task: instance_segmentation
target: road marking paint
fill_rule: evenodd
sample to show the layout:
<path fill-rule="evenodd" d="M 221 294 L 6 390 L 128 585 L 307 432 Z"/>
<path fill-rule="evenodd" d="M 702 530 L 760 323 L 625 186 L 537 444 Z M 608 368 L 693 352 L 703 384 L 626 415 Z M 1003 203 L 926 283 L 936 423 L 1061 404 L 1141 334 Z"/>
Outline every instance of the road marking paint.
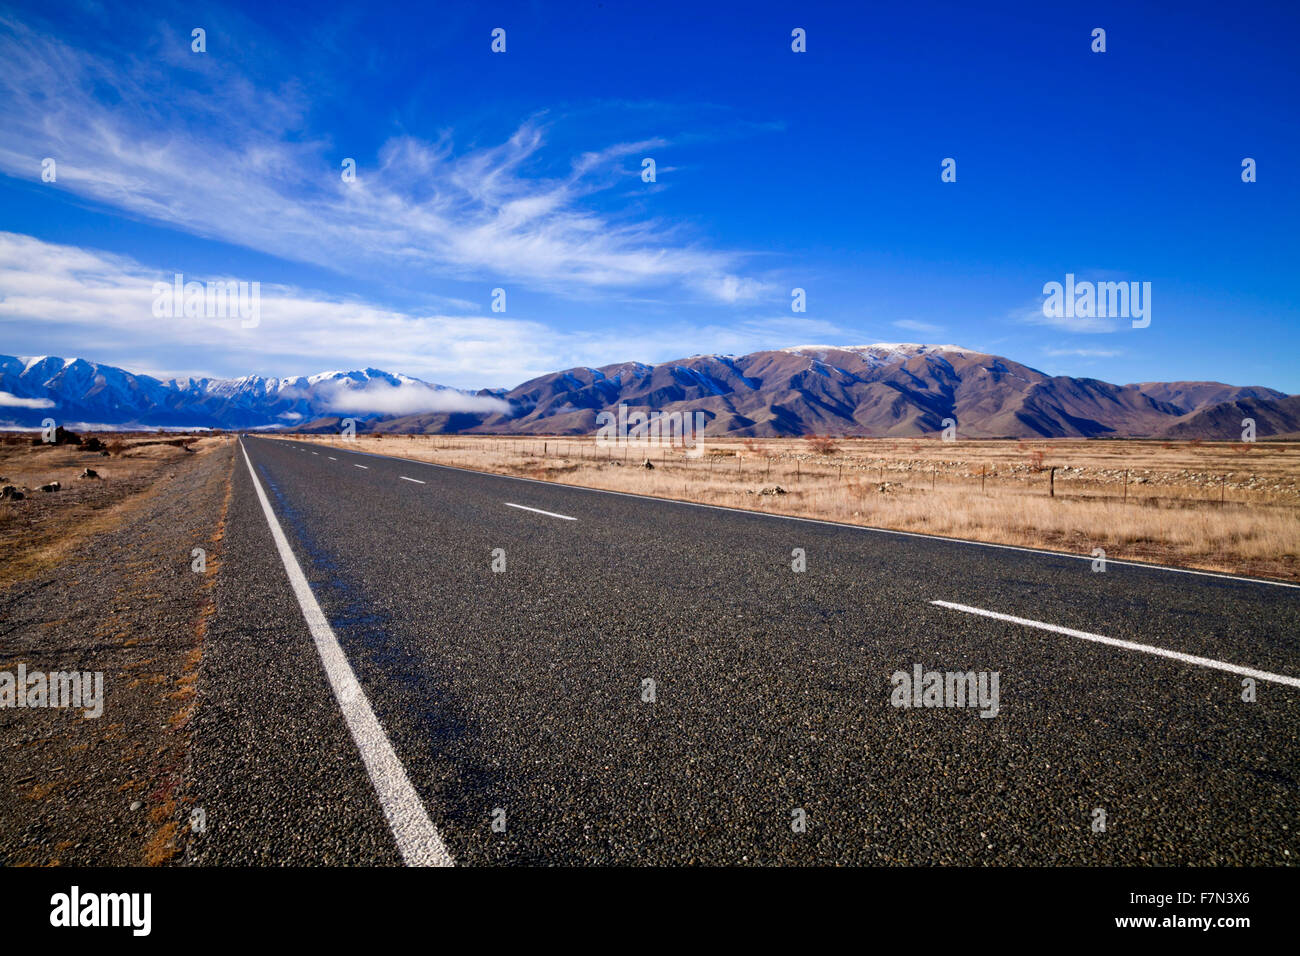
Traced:
<path fill-rule="evenodd" d="M 317 452 L 313 452 L 310 454 L 317 455 L 319 454 Z"/>
<path fill-rule="evenodd" d="M 357 467 L 363 469 L 368 470 L 368 466 L 366 466 L 354 463 L 354 467 Z"/>
<path fill-rule="evenodd" d="M 407 480 L 407 481 L 421 484 L 425 484 L 427 482 L 420 480 L 416 479 L 405 476 L 398 476 L 403 480 Z"/>
<path fill-rule="evenodd" d="M 273 511 L 242 442 L 241 449 L 277 549 L 324 666 L 329 681 L 351 734 L 358 748 L 405 863 L 411 866 L 452 866 L 454 862 L 376 716 L 313 593 Z"/>
<path fill-rule="evenodd" d="M 510 507 L 537 513 L 565 520 L 577 520 L 576 518 L 543 510 L 506 502 L 505 504 Z"/>
<path fill-rule="evenodd" d="M 338 459 L 333 456 L 326 456 L 331 460 L 337 461 Z"/>
<path fill-rule="evenodd" d="M 1292 677 L 1226 663 L 1212 659 L 1183 653 L 1162 648 L 1114 638 L 955 603 L 936 600 L 930 604 L 947 608 L 1062 634 L 1090 641 L 1130 650 L 1134 650 L 1204 667 L 1216 669 L 1244 676 L 1300 688 L 1300 678 Z"/>
<path fill-rule="evenodd" d="M 822 525 L 861 532 L 889 535 L 1040 555 L 1070 560 L 1095 561 L 1093 556 L 985 542 L 969 539 L 914 532 L 768 512 L 588 487 L 520 476 L 508 475 L 391 455 L 357 451 L 351 453 L 494 478 L 540 484 L 553 488 L 631 498 L 664 504 L 670 504 L 782 520 Z M 1107 558 L 1107 566 L 1131 567 L 1142 570 L 1175 573 L 1299 590 L 1300 584 L 1148 563 Z"/>

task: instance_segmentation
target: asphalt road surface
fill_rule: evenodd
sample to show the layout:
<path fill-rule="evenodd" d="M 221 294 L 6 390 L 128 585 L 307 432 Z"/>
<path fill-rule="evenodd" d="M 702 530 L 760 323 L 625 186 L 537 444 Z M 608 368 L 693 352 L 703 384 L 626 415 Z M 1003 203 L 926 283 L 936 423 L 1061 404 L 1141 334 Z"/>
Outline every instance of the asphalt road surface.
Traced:
<path fill-rule="evenodd" d="M 1295 864 L 1300 857 L 1300 588 L 1111 562 L 1099 574 L 1091 560 L 746 513 L 482 474 L 320 445 L 247 437 L 238 453 L 217 603 L 201 680 L 194 771 L 208 827 L 191 850 L 195 863 L 716 864 Z M 895 707 L 895 673 L 921 671 L 998 673 L 997 707 Z M 802 548 L 807 570 L 792 570 Z"/>

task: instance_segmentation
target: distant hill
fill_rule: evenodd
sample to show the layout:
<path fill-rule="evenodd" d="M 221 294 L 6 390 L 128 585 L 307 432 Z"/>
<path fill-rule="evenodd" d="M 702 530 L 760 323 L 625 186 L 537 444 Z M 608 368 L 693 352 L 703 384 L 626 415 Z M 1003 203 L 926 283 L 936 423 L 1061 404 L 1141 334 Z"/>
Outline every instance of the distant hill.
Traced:
<path fill-rule="evenodd" d="M 1241 441 L 1243 428 L 1242 421 L 1247 418 L 1255 419 L 1256 438 L 1300 438 L 1300 396 L 1286 396 L 1276 399 L 1248 397 L 1212 405 L 1187 414 L 1168 427 L 1163 434 L 1167 438 Z"/>
<path fill-rule="evenodd" d="M 1286 393 L 1263 387 L 1238 387 L 1216 382 L 1174 382 L 1170 383 L 1146 382 L 1131 386 L 1157 400 L 1177 406 L 1185 413 L 1194 411 L 1214 405 L 1246 398 L 1275 399 L 1287 398 Z"/>
<path fill-rule="evenodd" d="M 502 394 L 512 407 L 511 414 L 481 415 L 472 427 L 461 417 L 453 430 L 483 433 L 583 434 L 595 431 L 597 413 L 620 404 L 661 411 L 702 412 L 709 418 L 708 434 L 759 437 L 817 434 L 907 437 L 938 434 L 945 418 L 956 419 L 960 436 L 975 438 L 1159 436 L 1175 421 L 1209 403 L 1245 396 L 1284 396 L 1273 389 L 1210 383 L 1148 383 L 1119 386 L 1093 379 L 1051 376 L 1009 359 L 951 345 L 878 344 L 852 347 L 809 346 L 757 352 L 740 356 L 704 355 L 652 365 L 632 362 L 593 368 L 574 368 L 538 377 Z M 445 422 L 427 415 L 374 422 L 375 431 L 445 431 Z"/>

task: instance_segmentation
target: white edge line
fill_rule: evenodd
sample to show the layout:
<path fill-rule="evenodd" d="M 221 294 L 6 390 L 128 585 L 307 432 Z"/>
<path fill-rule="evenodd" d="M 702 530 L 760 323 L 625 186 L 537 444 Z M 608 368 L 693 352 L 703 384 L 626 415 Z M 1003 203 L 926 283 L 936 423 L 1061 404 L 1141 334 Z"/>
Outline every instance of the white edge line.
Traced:
<path fill-rule="evenodd" d="M 406 462 L 487 477 L 533 483 L 576 491 L 597 493 L 761 517 L 817 524 L 857 531 L 915 538 L 1002 550 L 1007 550 L 1089 562 L 1095 560 L 1094 556 L 978 541 L 969 539 L 913 532 L 745 509 L 582 486 L 489 472 L 409 458 L 356 451 L 350 453 L 383 459 Z M 1107 558 L 1107 566 L 1116 565 L 1146 570 L 1185 574 L 1300 590 L 1300 584 L 1155 564 Z M 268 439 L 290 441 L 294 439 Z"/>
<path fill-rule="evenodd" d="M 505 502 L 506 506 L 536 513 L 565 520 L 576 521 L 575 517 L 555 513 L 513 503 Z"/>
<path fill-rule="evenodd" d="M 933 605 L 1049 631 L 1124 649 L 1138 651 L 1204 667 L 1216 669 L 1231 673 L 1300 688 L 1300 678 L 1292 677 L 1226 663 L 1212 659 L 1105 636 L 946 601 L 934 600 L 929 603 Z"/>
<path fill-rule="evenodd" d="M 331 686 L 352 736 L 360 752 L 402 857 L 408 866 L 453 866 L 454 861 L 431 820 L 353 672 L 292 551 L 241 441 L 241 449 L 278 552 L 317 648 Z"/>
<path fill-rule="evenodd" d="M 422 480 L 406 477 L 408 476 L 398 476 L 403 480 L 416 483 L 425 484 L 426 482 Z"/>

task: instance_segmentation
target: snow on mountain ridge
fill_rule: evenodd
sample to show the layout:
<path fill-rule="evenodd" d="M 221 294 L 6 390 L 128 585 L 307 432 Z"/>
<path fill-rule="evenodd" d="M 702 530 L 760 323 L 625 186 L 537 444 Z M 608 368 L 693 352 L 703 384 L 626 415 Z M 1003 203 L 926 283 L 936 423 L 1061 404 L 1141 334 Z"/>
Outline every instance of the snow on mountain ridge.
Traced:
<path fill-rule="evenodd" d="M 56 408 L 55 418 L 88 422 L 116 422 L 143 427 L 264 427 L 283 422 L 350 414 L 362 419 L 408 410 L 451 411 L 462 409 L 484 410 L 500 399 L 486 399 L 472 393 L 373 368 L 351 371 L 329 371 L 310 376 L 266 377 L 252 374 L 234 378 L 180 377 L 163 380 L 76 358 L 46 356 L 0 356 L 0 391 L 16 399 L 4 406 L 16 425 L 40 424 L 33 408 Z"/>

